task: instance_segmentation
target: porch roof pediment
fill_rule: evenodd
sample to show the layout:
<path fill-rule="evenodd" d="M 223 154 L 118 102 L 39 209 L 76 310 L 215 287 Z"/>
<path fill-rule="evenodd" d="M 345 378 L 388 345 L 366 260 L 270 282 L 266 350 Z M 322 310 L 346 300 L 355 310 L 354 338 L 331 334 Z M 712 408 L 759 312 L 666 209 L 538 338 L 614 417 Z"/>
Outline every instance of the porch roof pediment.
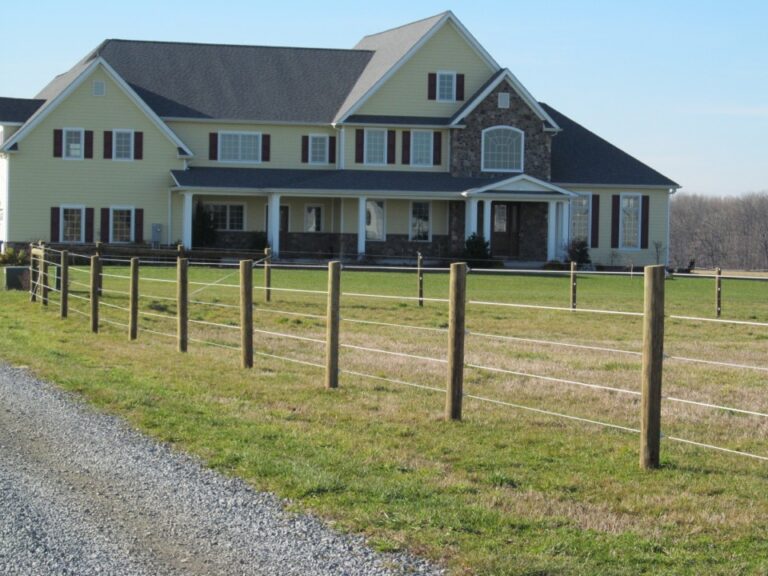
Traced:
<path fill-rule="evenodd" d="M 504 180 L 492 182 L 485 186 L 463 192 L 462 196 L 468 198 L 481 199 L 489 197 L 511 196 L 509 197 L 532 196 L 550 199 L 568 199 L 578 194 L 550 183 L 525 174 L 521 174 Z"/>

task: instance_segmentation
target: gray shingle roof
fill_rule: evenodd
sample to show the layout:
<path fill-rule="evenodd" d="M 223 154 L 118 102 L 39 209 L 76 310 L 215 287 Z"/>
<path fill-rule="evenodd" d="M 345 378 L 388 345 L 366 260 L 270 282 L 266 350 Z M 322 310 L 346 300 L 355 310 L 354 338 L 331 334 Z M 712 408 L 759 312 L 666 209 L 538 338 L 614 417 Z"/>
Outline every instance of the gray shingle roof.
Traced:
<path fill-rule="evenodd" d="M 0 124 L 5 123 L 25 123 L 44 102 L 44 100 L 38 99 L 27 99 L 0 97 Z"/>
<path fill-rule="evenodd" d="M 508 178 L 455 178 L 446 173 L 412 172 L 360 170 L 323 170 L 193 167 L 186 170 L 175 170 L 171 173 L 181 187 L 200 188 L 284 189 L 371 191 L 451 192 L 457 193 L 487 185 Z"/>
<path fill-rule="evenodd" d="M 106 40 L 90 57 L 102 56 L 116 71 L 160 117 L 205 118 L 259 121 L 314 123 L 330 123 L 373 54 L 369 51 L 155 42 L 120 40 Z"/>
<path fill-rule="evenodd" d="M 675 182 L 626 153 L 546 104 L 540 104 L 562 129 L 552 140 L 551 173 L 551 182 L 570 184 L 624 185 L 679 187 Z"/>

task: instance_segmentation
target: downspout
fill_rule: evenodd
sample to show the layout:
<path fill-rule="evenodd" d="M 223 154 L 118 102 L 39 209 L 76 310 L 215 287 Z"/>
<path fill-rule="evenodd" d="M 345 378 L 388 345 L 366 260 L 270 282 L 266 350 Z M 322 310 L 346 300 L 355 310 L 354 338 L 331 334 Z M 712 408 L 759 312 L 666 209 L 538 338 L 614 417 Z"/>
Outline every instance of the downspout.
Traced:
<path fill-rule="evenodd" d="M 167 245 L 169 246 L 171 245 L 172 225 L 172 191 L 170 188 L 168 191 L 168 205 L 167 228 Z"/>
<path fill-rule="evenodd" d="M 677 191 L 676 187 L 669 190 L 668 199 L 667 215 L 666 232 L 666 245 L 665 266 L 669 268 L 670 248 L 670 244 L 671 232 L 670 228 L 671 218 L 671 198 Z"/>

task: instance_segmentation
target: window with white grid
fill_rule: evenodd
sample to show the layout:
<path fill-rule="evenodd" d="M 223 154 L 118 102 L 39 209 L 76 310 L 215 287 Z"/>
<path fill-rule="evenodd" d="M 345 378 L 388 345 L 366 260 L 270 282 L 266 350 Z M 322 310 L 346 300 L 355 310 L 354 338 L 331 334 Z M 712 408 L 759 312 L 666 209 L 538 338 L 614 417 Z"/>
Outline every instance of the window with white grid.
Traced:
<path fill-rule="evenodd" d="M 518 129 L 506 126 L 500 126 L 484 129 L 482 139 L 482 171 L 509 172 L 521 172 L 523 168 L 523 157 L 524 133 Z"/>
<path fill-rule="evenodd" d="M 114 243 L 126 242 L 133 242 L 133 234 L 132 225 L 134 212 L 132 208 L 120 208 L 111 208 L 111 236 L 110 241 Z"/>
<path fill-rule="evenodd" d="M 433 131 L 413 131 L 411 135 L 411 164 L 417 166 L 431 166 L 433 163 Z"/>
<path fill-rule="evenodd" d="M 240 231 L 244 230 L 245 214 L 245 209 L 243 204 L 211 204 L 207 206 L 215 229 L 226 231 Z"/>
<path fill-rule="evenodd" d="M 84 207 L 61 207 L 61 214 L 60 218 L 61 222 L 61 242 L 84 242 Z"/>
<path fill-rule="evenodd" d="M 73 159 L 79 159 L 83 158 L 83 153 L 84 131 L 81 129 L 64 128 L 63 135 L 64 149 L 63 154 L 64 158 Z"/>
<path fill-rule="evenodd" d="M 410 234 L 411 241 L 430 241 L 430 203 L 418 201 L 411 203 Z"/>
<path fill-rule="evenodd" d="M 386 141 L 387 135 L 386 130 L 372 129 L 365 129 L 365 164 L 382 165 L 386 163 Z"/>
<path fill-rule="evenodd" d="M 239 162 L 261 162 L 261 134 L 253 132 L 221 132 L 219 135 L 219 153 L 218 157 L 220 161 Z"/>
<path fill-rule="evenodd" d="M 456 72 L 437 72 L 437 101 L 455 101 L 456 97 L 456 93 L 455 89 L 456 85 Z"/>
<path fill-rule="evenodd" d="M 637 194 L 621 194 L 621 200 L 620 223 L 620 248 L 627 249 L 640 249 L 641 220 L 641 195 Z"/>
<path fill-rule="evenodd" d="M 133 160 L 134 134 L 132 130 L 115 130 L 113 140 L 113 159 L 118 160 Z"/>
<path fill-rule="evenodd" d="M 324 135 L 310 135 L 309 140 L 309 162 L 315 164 L 328 164 L 328 136 Z"/>
<path fill-rule="evenodd" d="M 591 222 L 591 194 L 583 194 L 571 199 L 571 238 L 583 240 L 590 242 Z"/>

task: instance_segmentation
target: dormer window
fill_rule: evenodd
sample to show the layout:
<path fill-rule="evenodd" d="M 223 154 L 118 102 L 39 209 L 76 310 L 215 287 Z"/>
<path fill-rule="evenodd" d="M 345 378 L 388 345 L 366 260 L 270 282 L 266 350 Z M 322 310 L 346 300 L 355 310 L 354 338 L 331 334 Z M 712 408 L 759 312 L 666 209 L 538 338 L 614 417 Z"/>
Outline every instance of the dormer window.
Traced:
<path fill-rule="evenodd" d="M 524 133 L 519 129 L 507 126 L 497 126 L 483 130 L 482 137 L 482 171 L 497 172 L 523 172 L 524 137 Z"/>

